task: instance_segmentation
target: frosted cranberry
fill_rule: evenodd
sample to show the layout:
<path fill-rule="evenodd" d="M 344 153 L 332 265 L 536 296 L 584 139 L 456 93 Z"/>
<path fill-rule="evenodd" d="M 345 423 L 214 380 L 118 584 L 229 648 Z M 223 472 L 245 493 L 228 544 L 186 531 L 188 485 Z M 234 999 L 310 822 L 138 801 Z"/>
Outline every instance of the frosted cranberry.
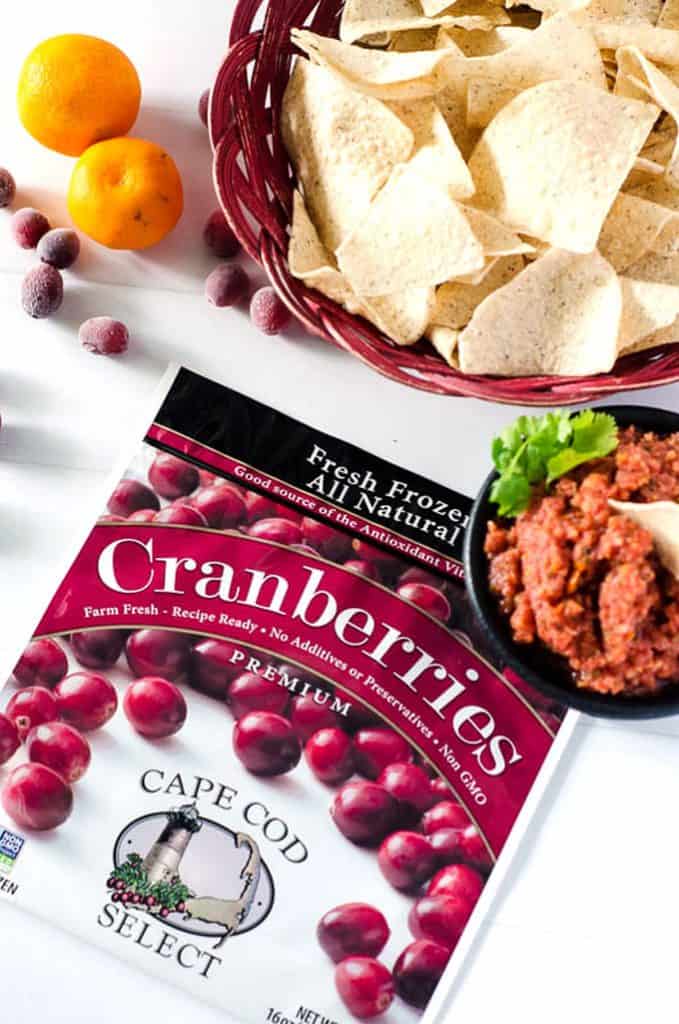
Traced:
<path fill-rule="evenodd" d="M 464 861 L 483 874 L 487 874 L 491 870 L 493 862 L 482 838 L 474 825 L 470 825 L 462 831 L 461 840 L 461 850 Z"/>
<path fill-rule="evenodd" d="M 412 760 L 412 754 L 409 744 L 397 733 L 387 728 L 368 728 L 359 730 L 354 737 L 358 772 L 368 778 L 376 779 L 387 766 L 396 762 L 407 762 Z"/>
<path fill-rule="evenodd" d="M 340 728 L 325 728 L 314 733 L 308 741 L 305 747 L 305 756 L 308 764 L 315 776 L 323 783 L 334 785 L 345 782 L 354 772 L 354 761 L 353 744 L 350 738 Z"/>
<path fill-rule="evenodd" d="M 406 947 L 397 959 L 393 969 L 393 976 L 397 995 L 407 1003 L 419 1009 L 425 1009 L 450 959 L 450 950 L 440 944 L 427 940 L 418 940 Z"/>
<path fill-rule="evenodd" d="M 35 685 L 52 688 L 65 676 L 68 670 L 68 663 L 65 653 L 57 642 L 50 638 L 40 638 L 30 641 L 14 668 L 13 673 L 16 682 L 22 686 L 31 686 Z"/>
<path fill-rule="evenodd" d="M 260 519 L 248 528 L 248 535 L 259 539 L 286 545 L 293 545 L 302 541 L 302 533 L 300 527 L 288 519 L 277 517 L 268 519 Z"/>
<path fill-rule="evenodd" d="M 240 523 L 245 517 L 246 511 L 244 501 L 237 489 L 227 483 L 219 483 L 199 491 L 191 500 L 191 504 L 201 512 L 210 527 L 216 529 L 231 529 Z"/>
<path fill-rule="evenodd" d="M 435 896 L 424 896 L 415 903 L 410 912 L 408 919 L 409 928 L 415 938 L 431 940 L 453 950 L 462 934 L 472 912 L 473 904 L 466 899 L 442 894 Z"/>
<path fill-rule="evenodd" d="M 130 723 L 137 732 L 148 738 L 165 738 L 177 733 L 184 725 L 187 715 L 187 704 L 181 692 L 171 681 L 160 677 L 148 676 L 132 682 L 127 688 L 123 700 L 123 709 Z"/>
<path fill-rule="evenodd" d="M 14 240 L 22 249 L 34 249 L 40 240 L 50 229 L 50 224 L 47 218 L 39 211 L 33 208 L 27 207 L 16 211 L 12 217 L 11 224 L 11 229 Z"/>
<path fill-rule="evenodd" d="M 301 756 L 301 745 L 289 722 L 280 715 L 264 711 L 254 711 L 246 715 L 234 725 L 233 744 L 234 752 L 246 769 L 256 775 L 273 776 L 287 773 L 297 765 Z"/>
<path fill-rule="evenodd" d="M 207 126 L 210 95 L 210 89 L 206 89 L 200 94 L 198 105 L 198 115 L 203 124 Z"/>
<path fill-rule="evenodd" d="M 409 583 L 398 587 L 397 593 L 399 597 L 409 601 L 436 618 L 444 622 L 448 621 L 451 615 L 451 607 L 445 595 L 439 590 L 426 584 L 414 583 Z"/>
<path fill-rule="evenodd" d="M 450 800 L 451 796 L 451 789 L 447 782 L 441 777 L 437 777 L 431 780 L 432 805 L 446 800 Z"/>
<path fill-rule="evenodd" d="M 380 580 L 380 574 L 376 564 L 365 560 L 357 559 L 350 559 L 344 563 L 344 568 L 354 572 L 371 580 Z"/>
<path fill-rule="evenodd" d="M 463 843 L 463 830 L 458 828 L 444 828 L 431 833 L 429 837 L 431 842 L 432 847 L 436 853 L 439 864 L 443 865 L 460 863 L 463 859 L 462 849 Z"/>
<path fill-rule="evenodd" d="M 111 355 L 122 354 L 127 351 L 129 344 L 129 332 L 124 323 L 107 316 L 91 317 L 79 327 L 79 339 L 82 346 L 92 354 Z"/>
<path fill-rule="evenodd" d="M 407 831 L 399 831 L 388 836 L 381 845 L 378 854 L 378 863 L 384 876 L 394 888 L 406 891 L 415 890 L 435 872 L 437 865 L 436 856 L 427 837 L 415 832 Z"/>
<path fill-rule="evenodd" d="M 102 629 L 85 632 L 73 633 L 70 637 L 70 644 L 77 662 L 84 667 L 102 670 L 112 668 L 118 660 L 125 644 L 126 634 L 125 630 L 109 629 Z"/>
<path fill-rule="evenodd" d="M 228 701 L 235 717 L 239 719 L 252 711 L 268 711 L 280 715 L 284 714 L 289 700 L 289 693 L 278 683 L 255 673 L 247 672 L 234 679 L 229 688 Z"/>
<path fill-rule="evenodd" d="M 27 763 L 16 767 L 9 776 L 2 790 L 2 805 L 8 816 L 21 828 L 41 831 L 50 830 L 63 824 L 71 814 L 73 803 L 73 794 L 70 787 L 59 774 L 44 765 L 35 763 Z"/>
<path fill-rule="evenodd" d="M 398 803 L 383 787 L 371 782 L 363 781 L 347 782 L 335 797 L 330 812 L 336 825 L 345 837 L 358 844 L 365 845 L 377 845 L 392 830 L 398 819 Z"/>
<path fill-rule="evenodd" d="M 191 676 L 190 681 L 195 688 L 209 695 L 225 700 L 231 682 L 242 672 L 245 660 L 243 651 L 227 641 L 208 639 L 195 646 L 192 653 Z"/>
<path fill-rule="evenodd" d="M 408 584 L 423 584 L 439 590 L 443 589 L 443 584 L 440 578 L 424 569 L 417 566 L 413 566 L 408 569 L 398 578 L 398 587 Z"/>
<path fill-rule="evenodd" d="M 10 700 L 5 711 L 6 716 L 13 722 L 22 742 L 32 727 L 57 719 L 57 701 L 53 693 L 44 687 L 32 686 L 18 691 Z"/>
<path fill-rule="evenodd" d="M 154 514 L 153 521 L 159 523 L 200 527 L 207 527 L 207 521 L 201 512 L 197 509 L 187 504 L 175 504 L 166 507 Z"/>
<path fill-rule="evenodd" d="M 184 634 L 158 629 L 143 629 L 131 634 L 126 643 L 126 657 L 131 670 L 137 676 L 160 676 L 173 682 L 182 681 L 188 676 L 191 660 L 191 650 L 189 638 Z"/>
<path fill-rule="evenodd" d="M 313 734 L 322 729 L 333 729 L 339 725 L 339 716 L 331 708 L 327 701 L 320 703 L 313 694 L 307 694 L 293 699 L 290 718 L 293 727 L 302 742 L 306 742 Z M 325 695 L 319 695 L 320 699 L 324 700 Z"/>
<path fill-rule="evenodd" d="M 216 209 L 211 213 L 206 222 L 203 232 L 203 236 L 205 243 L 214 253 L 219 258 L 229 259 L 235 257 L 241 250 L 240 243 L 230 227 L 221 209 Z"/>
<path fill-rule="evenodd" d="M 108 510 L 114 515 L 126 518 L 137 511 L 146 509 L 159 510 L 160 504 L 157 496 L 152 490 L 140 482 L 135 480 L 126 478 L 119 482 L 108 501 Z"/>
<path fill-rule="evenodd" d="M 112 718 L 118 706 L 117 692 L 111 682 L 103 676 L 89 672 L 78 672 L 68 676 L 55 688 L 55 693 L 59 718 L 81 731 L 90 731 L 100 728 Z"/>
<path fill-rule="evenodd" d="M 58 311 L 63 301 L 63 281 L 59 271 L 47 264 L 41 264 L 27 272 L 22 282 L 21 295 L 22 306 L 25 312 L 33 318 L 40 319 L 48 317 Z"/>
<path fill-rule="evenodd" d="M 304 517 L 301 524 L 304 542 L 316 549 L 323 557 L 337 561 L 343 561 L 351 555 L 351 538 L 334 528 L 309 517 Z"/>
<path fill-rule="evenodd" d="M 0 765 L 6 763 L 14 754 L 20 746 L 20 741 L 17 728 L 14 722 L 5 715 L 0 713 Z"/>
<path fill-rule="evenodd" d="M 199 476 L 196 467 L 169 453 L 159 452 L 154 458 L 148 473 L 149 482 L 157 494 L 169 500 L 187 496 L 197 489 L 199 482 Z"/>
<path fill-rule="evenodd" d="M 16 186 L 15 181 L 11 173 L 6 168 L 0 168 L 0 208 L 5 208 L 13 202 L 16 192 Z"/>
<path fill-rule="evenodd" d="M 465 829 L 469 824 L 469 816 L 461 805 L 451 800 L 447 800 L 438 803 L 424 814 L 422 820 L 422 828 L 426 835 L 442 829 Z"/>
<path fill-rule="evenodd" d="M 468 900 L 472 904 L 476 903 L 483 889 L 484 883 L 483 879 L 477 871 L 468 865 L 464 864 L 451 864 L 440 869 L 431 880 L 425 893 L 429 896 L 448 895 Z"/>
<path fill-rule="evenodd" d="M 256 328 L 267 335 L 276 335 L 283 331 L 290 321 L 291 315 L 288 309 L 272 287 L 263 287 L 256 292 L 252 298 L 250 308 L 251 320 Z"/>
<path fill-rule="evenodd" d="M 386 1012 L 393 1001 L 395 989 L 391 974 L 387 968 L 377 960 L 369 957 L 354 956 L 344 960 L 335 967 L 335 982 L 338 993 L 350 1012 L 356 1017 L 362 1019 L 374 1018 Z"/>
<path fill-rule="evenodd" d="M 390 936 L 390 930 L 384 915 L 374 907 L 366 903 L 355 902 L 340 905 L 325 913 L 317 926 L 317 938 L 322 949 L 336 964 L 351 955 L 376 957 L 381 953 Z"/>
<path fill-rule="evenodd" d="M 41 261 L 54 267 L 59 270 L 68 269 L 76 262 L 80 253 L 80 240 L 78 234 L 73 229 L 52 229 L 43 235 L 40 239 L 37 246 L 37 254 Z"/>
<path fill-rule="evenodd" d="M 432 804 L 432 797 L 430 780 L 425 771 L 417 765 L 407 762 L 394 762 L 386 767 L 380 774 L 377 781 L 396 798 L 407 816 L 416 821 Z"/>
<path fill-rule="evenodd" d="M 248 491 L 244 496 L 247 513 L 247 522 L 253 523 L 260 519 L 279 518 L 287 519 L 298 524 L 303 520 L 301 514 L 297 511 L 272 500 L 267 496 Z"/>
<path fill-rule="evenodd" d="M 26 752 L 30 761 L 42 764 L 56 772 L 69 784 L 76 782 L 85 774 L 90 762 L 91 754 L 88 742 L 74 727 L 62 722 L 54 721 L 33 727 L 26 739 Z"/>
<path fill-rule="evenodd" d="M 206 279 L 205 288 L 205 295 L 209 303 L 219 308 L 231 307 L 246 299 L 250 290 L 250 278 L 244 269 L 238 264 L 229 263 L 220 265 L 213 270 Z"/>

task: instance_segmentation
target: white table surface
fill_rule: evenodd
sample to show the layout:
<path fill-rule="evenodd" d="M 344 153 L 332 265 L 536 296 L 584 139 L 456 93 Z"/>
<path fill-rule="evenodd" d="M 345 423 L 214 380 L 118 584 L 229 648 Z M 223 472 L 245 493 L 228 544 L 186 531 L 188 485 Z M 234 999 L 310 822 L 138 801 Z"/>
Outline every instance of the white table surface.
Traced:
<path fill-rule="evenodd" d="M 144 87 L 143 107 L 135 132 L 165 145 L 179 163 L 186 189 L 186 213 L 174 236 L 146 255 L 114 254 L 87 243 L 76 273 L 68 274 L 65 302 L 57 317 L 39 322 L 28 319 L 19 306 L 20 277 L 36 257 L 16 250 L 10 239 L 7 213 L 0 211 L 0 524 L 0 675 L 4 679 L 56 583 L 55 572 L 101 505 L 104 480 L 120 450 L 140 434 L 140 413 L 169 360 L 180 362 L 428 476 L 472 494 L 485 474 L 489 439 L 517 410 L 474 402 L 431 397 L 390 383 L 343 355 L 295 330 L 278 339 L 258 335 L 242 312 L 213 310 L 202 297 L 203 280 L 212 265 L 200 239 L 203 219 L 212 207 L 209 145 L 194 110 L 225 49 L 232 1 L 118 0 L 114 3 L 36 0 L 8 6 L 0 33 L 0 164 L 12 169 L 20 188 L 19 204 L 41 207 L 59 224 L 67 223 L 64 198 L 72 161 L 43 149 L 22 131 L 13 106 L 17 75 L 23 57 L 41 38 L 67 31 L 94 33 L 119 44 L 136 63 Z M 679 722 L 665 719 L 638 727 L 582 719 L 454 993 L 449 1018 L 458 1024 L 498 1021 L 538 1024 L 605 1019 L 625 1024 L 676 1022 L 679 816 Z M 0 1004 L 3 1018 L 21 1024 L 37 1020 L 140 1024 L 152 1019 L 217 1024 L 220 1014 L 4 904 L 0 913 Z M 106 313 L 127 321 L 133 334 L 130 353 L 118 360 L 93 357 L 79 348 L 76 333 L 82 319 Z M 628 396 L 628 400 L 678 408 L 679 386 Z"/>

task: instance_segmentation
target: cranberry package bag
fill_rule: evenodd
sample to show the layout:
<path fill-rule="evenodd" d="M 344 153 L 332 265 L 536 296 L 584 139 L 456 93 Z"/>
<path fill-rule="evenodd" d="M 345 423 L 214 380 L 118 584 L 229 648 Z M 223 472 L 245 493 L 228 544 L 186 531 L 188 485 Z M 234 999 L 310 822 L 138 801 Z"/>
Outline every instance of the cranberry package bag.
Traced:
<path fill-rule="evenodd" d="M 222 1008 L 232 1020 L 262 1024 L 334 1024 L 381 1016 L 391 1024 L 438 1019 L 446 1008 L 453 978 L 570 730 L 570 718 L 489 660 L 465 594 L 461 554 L 471 500 L 183 369 L 171 374 L 160 409 L 56 592 L 2 694 L 0 725 L 0 895 Z M 77 901 L 58 898 L 63 891 L 78 891 Z"/>

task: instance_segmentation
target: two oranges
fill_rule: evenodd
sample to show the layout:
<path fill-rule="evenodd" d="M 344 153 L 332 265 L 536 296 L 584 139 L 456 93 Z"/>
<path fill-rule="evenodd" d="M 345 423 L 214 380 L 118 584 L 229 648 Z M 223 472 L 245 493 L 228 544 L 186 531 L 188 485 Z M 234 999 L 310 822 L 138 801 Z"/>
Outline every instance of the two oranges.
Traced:
<path fill-rule="evenodd" d="M 69 211 L 76 225 L 93 239 L 113 249 L 144 249 L 161 240 L 175 226 L 183 211 L 183 193 L 180 175 L 170 154 L 154 143 L 125 136 L 137 118 L 142 97 L 138 74 L 128 57 L 111 43 L 88 35 L 67 34 L 48 39 L 37 46 L 28 56 L 21 71 L 17 96 L 20 119 L 28 132 L 42 144 L 63 154 L 79 157 L 72 174 L 68 197 Z"/>

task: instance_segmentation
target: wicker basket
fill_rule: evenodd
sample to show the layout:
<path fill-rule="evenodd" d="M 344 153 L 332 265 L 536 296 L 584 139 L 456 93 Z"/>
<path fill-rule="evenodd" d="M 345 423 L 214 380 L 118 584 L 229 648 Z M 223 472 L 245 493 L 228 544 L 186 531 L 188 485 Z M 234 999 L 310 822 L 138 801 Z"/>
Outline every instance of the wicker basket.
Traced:
<path fill-rule="evenodd" d="M 233 19 L 229 50 L 212 89 L 209 124 L 214 153 L 214 179 L 217 195 L 230 224 L 250 256 L 265 268 L 274 287 L 295 316 L 310 332 L 351 353 L 390 379 L 433 393 L 536 406 L 576 404 L 623 391 L 679 382 L 679 345 L 671 345 L 622 358 L 611 373 L 581 378 L 547 377 L 507 378 L 467 375 L 451 369 L 424 341 L 407 348 L 397 347 L 376 328 L 290 276 L 287 256 L 294 178 L 279 132 L 280 107 L 290 72 L 294 49 L 290 42 L 290 29 L 305 25 L 323 35 L 336 35 L 344 0 L 239 0 Z"/>

